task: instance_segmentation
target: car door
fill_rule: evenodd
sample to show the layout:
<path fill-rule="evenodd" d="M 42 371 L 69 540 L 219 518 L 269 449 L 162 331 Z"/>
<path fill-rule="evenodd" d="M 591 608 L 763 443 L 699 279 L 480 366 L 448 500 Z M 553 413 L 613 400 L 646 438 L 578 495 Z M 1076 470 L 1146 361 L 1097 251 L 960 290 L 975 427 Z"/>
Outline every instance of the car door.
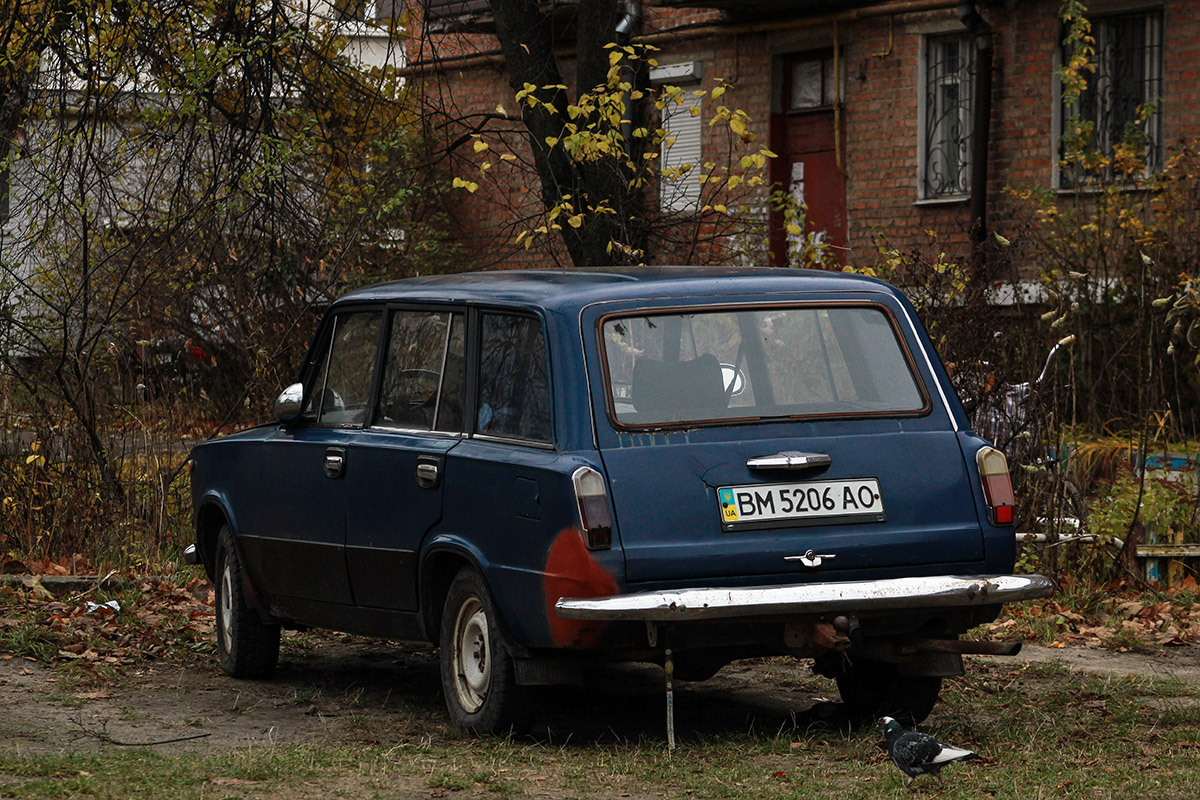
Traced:
<path fill-rule="evenodd" d="M 461 309 L 391 309 L 378 396 L 369 428 L 356 437 L 348 452 L 346 562 L 355 605 L 370 608 L 413 610 L 417 608 L 417 555 L 423 538 L 441 517 L 447 453 L 459 443 L 463 425 L 465 390 L 465 316 Z"/>
<path fill-rule="evenodd" d="M 383 319 L 382 309 L 359 309 L 337 313 L 325 321 L 305 381 L 305 400 L 299 421 L 283 426 L 262 444 L 260 499 L 250 529 L 243 532 L 242 544 L 259 584 L 284 608 L 288 598 L 349 605 L 353 602 L 346 567 L 346 477 L 352 468 L 348 456 L 353 443 L 367 421 Z"/>

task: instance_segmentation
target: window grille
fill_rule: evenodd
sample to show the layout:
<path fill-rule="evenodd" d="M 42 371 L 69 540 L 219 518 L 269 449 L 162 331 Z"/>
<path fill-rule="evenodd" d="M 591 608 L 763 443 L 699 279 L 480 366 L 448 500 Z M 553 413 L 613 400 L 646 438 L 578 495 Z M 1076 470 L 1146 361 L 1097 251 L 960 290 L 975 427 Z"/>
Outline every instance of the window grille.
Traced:
<path fill-rule="evenodd" d="M 1085 73 L 1086 87 L 1075 104 L 1062 103 L 1062 120 L 1067 121 L 1078 120 L 1092 124 L 1090 147 L 1104 155 L 1112 156 L 1117 146 L 1126 143 L 1140 150 L 1145 161 L 1145 175 L 1153 174 L 1161 168 L 1163 155 L 1162 112 L 1162 20 L 1159 12 L 1144 12 L 1097 18 L 1091 23 L 1096 50 L 1091 62 L 1094 71 Z M 1059 178 L 1060 186 L 1067 188 L 1092 180 L 1112 178 L 1112 170 L 1110 165 L 1098 171 L 1084 172 L 1079 168 L 1062 169 Z M 1060 142 L 1060 158 L 1066 156 L 1065 142 Z M 1063 55 L 1064 63 L 1070 59 L 1071 53 L 1064 48 Z"/>
<path fill-rule="evenodd" d="M 970 36 L 965 35 L 928 37 L 925 46 L 921 196 L 927 199 L 967 195 L 970 190 L 974 50 Z"/>

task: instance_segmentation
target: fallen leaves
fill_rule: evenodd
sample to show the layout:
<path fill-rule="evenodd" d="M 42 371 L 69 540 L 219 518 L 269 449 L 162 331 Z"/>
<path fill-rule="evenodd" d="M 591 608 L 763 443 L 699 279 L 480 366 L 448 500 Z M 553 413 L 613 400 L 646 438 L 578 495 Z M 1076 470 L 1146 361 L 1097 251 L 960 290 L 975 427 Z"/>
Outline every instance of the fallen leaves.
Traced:
<path fill-rule="evenodd" d="M 44 661 L 76 664 L 88 669 L 103 665 L 124 666 L 161 658 L 173 652 L 192 652 L 209 647 L 214 630 L 212 585 L 200 578 L 181 586 L 166 580 L 143 580 L 132 589 L 119 593 L 120 599 L 90 600 L 82 598 L 58 599 L 38 583 L 36 575 L 31 585 L 6 591 L 16 602 L 7 606 L 0 627 L 9 628 L 28 626 L 42 631 L 42 639 L 53 644 L 48 652 L 37 654 Z"/>
<path fill-rule="evenodd" d="M 1200 643 L 1200 612 L 1186 593 L 1177 600 L 1180 589 L 1172 589 L 1156 595 L 1152 603 L 1143 597 L 1132 597 L 1115 588 L 1109 598 L 1080 611 L 1070 608 L 1070 599 L 1039 601 L 1007 607 L 1003 618 L 983 627 L 989 640 L 1003 640 L 1017 637 L 1045 641 L 1048 647 L 1061 648 L 1076 646 L 1128 650 L 1146 646 L 1184 646 Z"/>

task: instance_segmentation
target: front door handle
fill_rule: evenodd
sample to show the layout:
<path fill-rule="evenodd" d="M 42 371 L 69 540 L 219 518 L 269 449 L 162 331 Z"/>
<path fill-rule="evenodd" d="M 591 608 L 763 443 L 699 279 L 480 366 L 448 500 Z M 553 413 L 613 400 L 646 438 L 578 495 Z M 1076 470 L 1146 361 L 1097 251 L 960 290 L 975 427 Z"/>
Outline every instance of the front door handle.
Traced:
<path fill-rule="evenodd" d="M 324 462 L 324 469 L 325 477 L 332 479 L 339 479 L 344 476 L 346 460 L 346 448 L 329 448 L 325 451 Z"/>

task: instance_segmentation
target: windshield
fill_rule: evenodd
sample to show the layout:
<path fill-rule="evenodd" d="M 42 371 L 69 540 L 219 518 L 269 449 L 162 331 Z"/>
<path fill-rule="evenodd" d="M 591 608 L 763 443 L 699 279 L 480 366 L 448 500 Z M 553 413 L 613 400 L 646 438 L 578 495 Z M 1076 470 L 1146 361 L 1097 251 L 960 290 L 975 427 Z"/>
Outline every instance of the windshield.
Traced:
<path fill-rule="evenodd" d="M 611 408 L 618 424 L 637 426 L 774 417 L 922 413 L 928 405 L 889 315 L 877 306 L 834 305 L 690 311 L 676 314 L 610 317 L 602 323 L 603 346 L 607 365 Z"/>

